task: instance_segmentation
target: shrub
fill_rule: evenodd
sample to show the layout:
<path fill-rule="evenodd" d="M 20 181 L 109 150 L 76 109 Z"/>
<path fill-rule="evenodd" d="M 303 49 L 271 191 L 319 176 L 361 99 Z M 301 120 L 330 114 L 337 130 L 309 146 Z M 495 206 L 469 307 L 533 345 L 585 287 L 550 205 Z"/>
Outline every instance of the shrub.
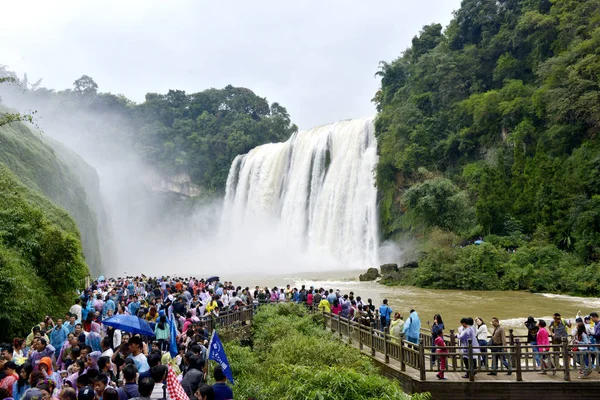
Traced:
<path fill-rule="evenodd" d="M 267 400 L 274 399 L 306 400 L 321 399 L 341 400 L 384 399 L 408 399 L 412 397 L 402 392 L 398 382 L 389 380 L 378 374 L 378 370 L 372 362 L 357 349 L 350 347 L 339 341 L 329 331 L 322 329 L 322 323 L 317 316 L 309 314 L 304 306 L 286 303 L 261 307 L 254 316 L 252 335 L 254 345 L 252 349 L 230 341 L 225 346 L 236 383 L 233 387 L 235 398 L 254 397 Z M 413 398 L 426 398 L 423 396 L 416 396 Z"/>

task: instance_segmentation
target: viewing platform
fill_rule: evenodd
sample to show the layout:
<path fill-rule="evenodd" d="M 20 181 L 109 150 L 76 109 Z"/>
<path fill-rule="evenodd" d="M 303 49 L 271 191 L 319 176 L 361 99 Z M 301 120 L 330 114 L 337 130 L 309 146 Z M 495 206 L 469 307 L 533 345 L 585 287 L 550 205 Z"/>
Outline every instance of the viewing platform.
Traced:
<path fill-rule="evenodd" d="M 328 329 L 347 345 L 355 347 L 372 359 L 386 377 L 398 380 L 406 393 L 430 392 L 434 399 L 513 399 L 534 398 L 551 393 L 552 399 L 590 399 L 600 392 L 600 359 L 595 358 L 595 367 L 587 377 L 581 376 L 579 362 L 591 364 L 593 358 L 600 349 L 600 345 L 589 345 L 586 350 L 580 350 L 565 338 L 560 344 L 550 346 L 550 351 L 542 353 L 535 352 L 539 346 L 527 345 L 525 336 L 512 335 L 512 328 L 507 337 L 507 345 L 504 353 L 491 353 L 492 346 L 475 346 L 484 351 L 478 355 L 478 369 L 467 371 L 463 362 L 463 355 L 472 356 L 474 346 L 462 347 L 457 345 L 457 340 L 453 330 L 445 337 L 447 348 L 447 369 L 445 373 L 446 380 L 440 380 L 435 376 L 439 371 L 439 363 L 430 361 L 433 349 L 430 332 L 422 330 L 420 336 L 420 344 L 416 345 L 392 336 L 388 333 L 330 313 L 323 313 L 313 310 L 323 315 L 323 329 Z M 216 325 L 223 327 L 251 326 L 254 310 L 250 307 L 243 310 L 222 314 L 218 317 L 204 319 L 210 330 Z M 546 371 L 537 365 L 535 357 L 542 354 L 554 362 Z M 497 375 L 490 375 L 493 354 L 499 355 Z M 511 374 L 507 376 L 508 370 L 502 363 L 502 355 L 506 357 L 511 366 Z M 468 372 L 472 372 L 469 378 L 462 378 Z"/>

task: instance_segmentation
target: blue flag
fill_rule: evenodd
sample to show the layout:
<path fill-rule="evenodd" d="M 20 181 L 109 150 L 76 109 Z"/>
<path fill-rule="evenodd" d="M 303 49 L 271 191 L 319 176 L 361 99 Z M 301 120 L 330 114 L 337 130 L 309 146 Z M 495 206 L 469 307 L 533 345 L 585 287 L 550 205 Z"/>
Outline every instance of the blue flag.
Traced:
<path fill-rule="evenodd" d="M 171 314 L 170 323 L 170 336 L 169 351 L 172 358 L 176 357 L 178 353 L 177 341 L 176 340 L 177 335 L 177 331 L 174 317 Z"/>
<path fill-rule="evenodd" d="M 209 345 L 209 350 L 208 359 L 211 359 L 217 362 L 222 368 L 225 375 L 233 385 L 234 381 L 230 366 L 222 344 L 215 330 L 213 333 Z"/>

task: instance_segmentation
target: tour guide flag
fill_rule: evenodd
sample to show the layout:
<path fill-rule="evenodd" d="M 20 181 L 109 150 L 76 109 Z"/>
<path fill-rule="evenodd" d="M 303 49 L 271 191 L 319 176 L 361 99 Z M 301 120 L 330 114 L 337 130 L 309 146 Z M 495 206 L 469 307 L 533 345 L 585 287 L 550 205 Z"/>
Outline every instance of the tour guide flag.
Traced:
<path fill-rule="evenodd" d="M 171 316 L 170 323 L 170 336 L 169 351 L 172 358 L 174 358 L 178 355 L 177 338 L 177 331 L 174 318 L 172 314 Z"/>
<path fill-rule="evenodd" d="M 220 340 L 216 331 L 213 331 L 209 345 L 209 351 L 208 358 L 216 361 L 222 368 L 225 375 L 232 384 L 234 383 L 233 375 L 232 374 L 229 363 L 222 344 Z"/>

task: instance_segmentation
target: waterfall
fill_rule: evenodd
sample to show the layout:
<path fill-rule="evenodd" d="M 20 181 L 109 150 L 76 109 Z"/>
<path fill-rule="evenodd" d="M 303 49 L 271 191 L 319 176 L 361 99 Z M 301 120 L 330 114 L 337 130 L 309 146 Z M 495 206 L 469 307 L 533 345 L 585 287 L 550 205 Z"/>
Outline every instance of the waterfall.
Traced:
<path fill-rule="evenodd" d="M 360 267 L 377 264 L 379 245 L 378 222 L 376 203 L 377 193 L 374 180 L 374 168 L 378 159 L 372 118 L 364 118 L 339 122 L 296 133 L 285 143 L 266 144 L 253 149 L 247 154 L 237 156 L 232 163 L 227 180 L 224 218 L 229 229 L 274 220 L 281 234 L 289 240 L 298 242 L 304 252 L 330 255 L 342 265 Z"/>

